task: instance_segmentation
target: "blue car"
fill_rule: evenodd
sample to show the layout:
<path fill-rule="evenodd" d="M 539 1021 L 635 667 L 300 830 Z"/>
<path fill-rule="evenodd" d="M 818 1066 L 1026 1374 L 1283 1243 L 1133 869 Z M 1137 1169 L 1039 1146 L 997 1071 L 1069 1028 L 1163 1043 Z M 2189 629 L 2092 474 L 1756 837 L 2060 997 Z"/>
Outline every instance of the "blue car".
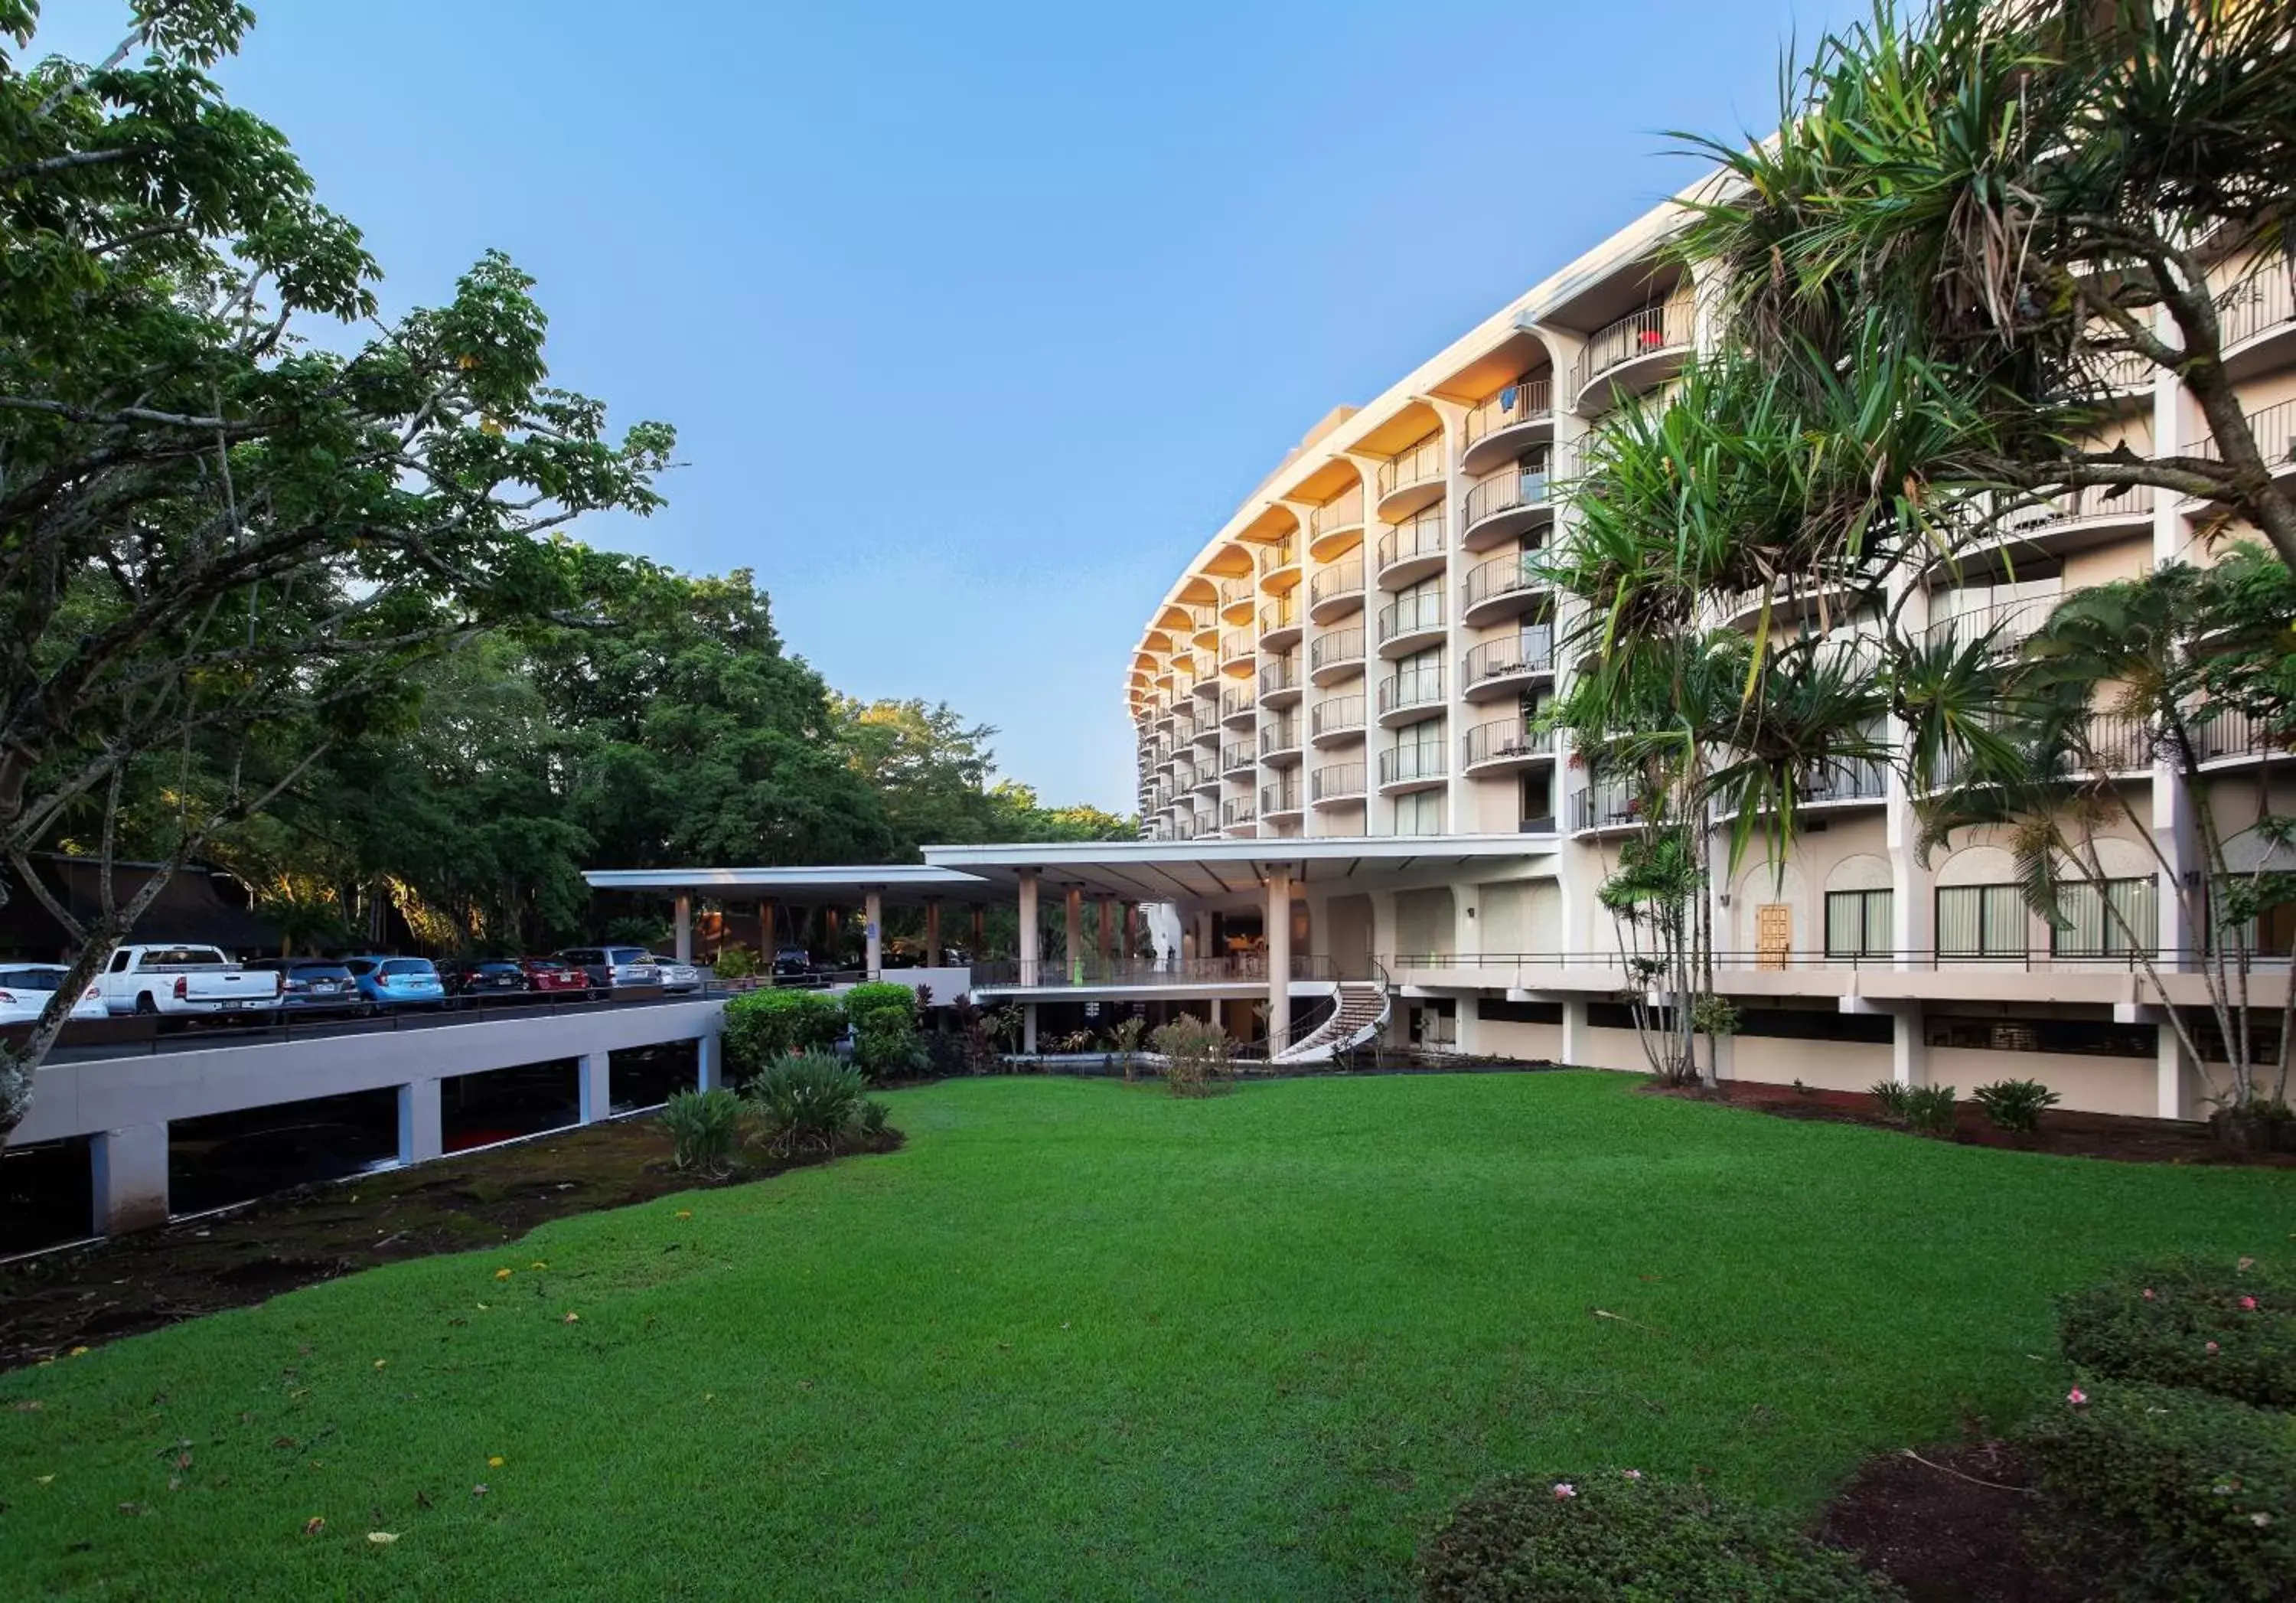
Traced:
<path fill-rule="evenodd" d="M 371 1006 L 380 1007 L 414 1005 L 439 1006 L 447 999 L 447 990 L 434 965 L 428 958 L 377 956 L 348 958 L 344 962 L 362 999 Z"/>

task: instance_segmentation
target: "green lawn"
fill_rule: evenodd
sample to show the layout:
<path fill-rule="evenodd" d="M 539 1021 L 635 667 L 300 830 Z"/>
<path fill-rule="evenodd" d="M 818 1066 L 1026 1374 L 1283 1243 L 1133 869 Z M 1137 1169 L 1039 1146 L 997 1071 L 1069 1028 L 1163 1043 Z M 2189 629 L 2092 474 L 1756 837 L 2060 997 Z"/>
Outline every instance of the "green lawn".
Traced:
<path fill-rule="evenodd" d="M 995 1079 L 897 1095 L 904 1152 L 549 1226 L 516 1250 L 406 1262 L 1 1378 L 0 1552 L 11 1596 L 68 1590 L 138 1597 L 1353 1598 L 1405 1591 L 1414 1536 L 1453 1498 L 1494 1471 L 1614 1464 L 1685 1475 L 1699 1465 L 1748 1495 L 1809 1507 L 1866 1452 L 1955 1434 L 1970 1412 L 2005 1424 L 2058 1388 L 2049 1300 L 2117 1259 L 2168 1249 L 2283 1254 L 2296 1227 L 2296 1176 L 2053 1159 L 1966 1148 L 1640 1095 L 1630 1079 L 1587 1074 L 1295 1081 L 1195 1103 L 1109 1082 Z"/>

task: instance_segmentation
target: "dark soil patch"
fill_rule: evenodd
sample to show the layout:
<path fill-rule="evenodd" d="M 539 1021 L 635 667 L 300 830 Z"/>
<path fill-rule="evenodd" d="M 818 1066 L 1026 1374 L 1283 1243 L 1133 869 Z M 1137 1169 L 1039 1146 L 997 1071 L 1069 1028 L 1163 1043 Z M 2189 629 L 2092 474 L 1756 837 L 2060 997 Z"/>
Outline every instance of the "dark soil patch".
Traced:
<path fill-rule="evenodd" d="M 2054 1109 L 2041 1114 L 2038 1130 L 2024 1136 L 1996 1129 L 1973 1104 L 1961 1104 L 1955 1132 L 1949 1139 L 1961 1144 L 2124 1162 L 2296 1167 L 2296 1153 L 2245 1151 L 2226 1145 L 2208 1124 Z M 1652 1093 L 1722 1102 L 1782 1117 L 1857 1124 L 1912 1134 L 1880 1114 L 1872 1097 L 1865 1093 L 1813 1089 L 1738 1081 L 1724 1082 L 1717 1091 L 1652 1083 Z"/>
<path fill-rule="evenodd" d="M 673 1168 L 669 1138 L 651 1117 L 590 1125 L 477 1154 L 274 1196 L 233 1212 L 43 1255 L 0 1269 L 0 1370 L 19 1368 L 80 1347 L 266 1299 L 286 1291 L 389 1262 L 506 1244 L 551 1220 L 643 1202 L 671 1193 L 753 1180 L 821 1160 L 754 1162 L 716 1182 Z M 900 1145 L 898 1131 L 890 1131 L 864 1150 L 890 1151 Z"/>
<path fill-rule="evenodd" d="M 1891 1578 L 1915 1603 L 2071 1603 L 2095 1595 L 2090 1588 L 2042 1566 L 2027 1534 L 2038 1509 L 2015 1450 L 1997 1441 L 1881 1455 L 1865 1464 L 1829 1504 L 1817 1533 L 1822 1541 L 1857 1554 L 1867 1566 Z"/>

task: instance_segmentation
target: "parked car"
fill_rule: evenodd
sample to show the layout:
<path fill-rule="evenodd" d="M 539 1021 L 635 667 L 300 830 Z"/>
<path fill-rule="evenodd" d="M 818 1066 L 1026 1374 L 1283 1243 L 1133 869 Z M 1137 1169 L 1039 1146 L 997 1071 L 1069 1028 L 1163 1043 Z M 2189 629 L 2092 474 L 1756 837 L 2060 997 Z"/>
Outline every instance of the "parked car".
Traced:
<path fill-rule="evenodd" d="M 276 1009 L 282 998 L 283 976 L 274 971 L 246 969 L 213 946 L 138 944 L 119 948 L 98 984 L 110 1013 L 155 1015 L 205 1015 Z"/>
<path fill-rule="evenodd" d="M 282 1012 L 310 1012 L 353 1009 L 360 1004 L 360 994 L 348 968 L 340 961 L 275 958 L 254 960 L 244 966 L 250 972 L 274 972 L 282 976 L 282 990 L 278 1005 Z"/>
<path fill-rule="evenodd" d="M 529 957 L 518 960 L 530 990 L 537 992 L 587 994 L 592 988 L 588 974 L 555 957 Z"/>
<path fill-rule="evenodd" d="M 772 972 L 776 978 L 800 978 L 810 975 L 816 972 L 811 955 L 807 949 L 800 948 L 786 948 L 775 951 Z"/>
<path fill-rule="evenodd" d="M 690 992 L 700 990 L 703 980 L 701 970 L 692 963 L 657 955 L 655 961 L 660 975 L 659 982 L 664 991 L 669 992 Z"/>
<path fill-rule="evenodd" d="M 439 974 L 448 994 L 458 997 L 522 994 L 531 989 L 521 964 L 510 959 L 455 959 L 439 966 Z"/>
<path fill-rule="evenodd" d="M 0 967 L 0 1025 L 27 1023 L 37 1021 L 70 971 L 62 965 L 21 964 Z M 71 1020 L 101 1020 L 110 1016 L 99 985 L 89 984 L 67 1015 Z"/>
<path fill-rule="evenodd" d="M 603 990 L 631 986 L 652 986 L 660 984 L 660 971 L 652 954 L 643 947 L 632 945 L 568 948 L 555 954 L 561 960 L 587 974 L 593 988 Z"/>
<path fill-rule="evenodd" d="M 378 956 L 348 958 L 344 965 L 357 983 L 361 999 L 372 1007 L 381 1007 L 440 1004 L 447 994 L 435 966 L 428 958 Z"/>

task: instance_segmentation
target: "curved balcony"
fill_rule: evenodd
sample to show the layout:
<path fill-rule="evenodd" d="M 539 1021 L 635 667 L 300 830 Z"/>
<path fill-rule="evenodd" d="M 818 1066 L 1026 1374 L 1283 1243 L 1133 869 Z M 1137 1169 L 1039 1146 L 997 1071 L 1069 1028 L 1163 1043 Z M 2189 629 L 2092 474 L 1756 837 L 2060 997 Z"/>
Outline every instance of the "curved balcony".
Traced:
<path fill-rule="evenodd" d="M 1278 818 L 1295 818 L 1301 812 L 1303 786 L 1295 774 L 1280 782 L 1263 785 L 1260 789 L 1259 811 L 1262 820 L 1271 822 Z"/>
<path fill-rule="evenodd" d="M 1460 540 L 1464 550 L 1481 551 L 1551 522 L 1554 516 L 1554 485 L 1547 457 L 1541 456 L 1511 466 L 1478 481 L 1463 497 L 1464 522 Z"/>
<path fill-rule="evenodd" d="M 1379 787 L 1382 794 L 1391 795 L 1436 787 L 1447 782 L 1448 777 L 1446 748 L 1439 743 L 1397 746 L 1378 754 Z"/>
<path fill-rule="evenodd" d="M 1250 740 L 1229 743 L 1221 751 L 1220 771 L 1223 776 L 1231 778 L 1249 777 L 1256 768 L 1257 759 L 1254 744 Z"/>
<path fill-rule="evenodd" d="M 1671 293 L 1665 301 L 1628 315 L 1597 331 L 1587 341 L 1574 369 L 1572 409 L 1582 417 L 1595 417 L 1611 408 L 1621 395 L 1642 394 L 1663 383 L 1681 369 L 1694 342 L 1695 300 L 1686 285 Z"/>
<path fill-rule="evenodd" d="M 1221 636 L 1219 646 L 1219 661 L 1222 672 L 1248 676 L 1253 664 L 1256 646 L 1254 634 L 1248 629 L 1230 629 Z"/>
<path fill-rule="evenodd" d="M 2037 556 L 2059 557 L 2149 533 L 2153 519 L 2152 495 L 2143 489 L 2124 489 L 2116 497 L 2109 486 L 2087 486 L 1999 511 L 1970 541 L 1934 554 L 1928 565 L 1932 573 L 1957 566 L 1997 566 L 1978 560 L 2003 553 L 2015 561 L 2029 561 Z M 2013 568 L 2013 561 L 1997 564 L 2003 571 Z"/>
<path fill-rule="evenodd" d="M 1262 649 L 1278 652 L 1288 649 L 1299 641 L 1301 632 L 1300 608 L 1296 592 L 1288 592 L 1262 605 L 1259 611 L 1259 645 Z"/>
<path fill-rule="evenodd" d="M 1311 806 L 1324 808 L 1361 802 L 1366 794 L 1366 767 L 1362 761 L 1328 765 L 1316 769 L 1310 777 L 1309 795 Z"/>
<path fill-rule="evenodd" d="M 1273 659 L 1260 668 L 1259 678 L 1259 701 L 1263 706 L 1274 707 L 1296 703 L 1302 695 L 1302 685 L 1296 655 Z"/>
<path fill-rule="evenodd" d="M 1210 700 L 1216 703 L 1221 686 L 1219 676 L 1216 672 L 1207 671 L 1203 676 L 1197 678 L 1189 687 L 1192 695 Z"/>
<path fill-rule="evenodd" d="M 1188 609 L 1191 620 L 1187 630 L 1190 645 L 1208 649 L 1216 649 L 1219 634 L 1221 608 L 1217 604 Z"/>
<path fill-rule="evenodd" d="M 1293 588 L 1300 581 L 1300 554 L 1298 536 L 1293 532 L 1261 547 L 1256 558 L 1259 587 L 1266 593 L 1280 594 Z"/>
<path fill-rule="evenodd" d="M 1361 673 L 1365 664 L 1365 632 L 1361 627 L 1320 633 L 1309 645 L 1309 670 L 1312 682 L 1322 687 Z"/>
<path fill-rule="evenodd" d="M 1964 652 L 1982 645 L 1989 654 L 2003 655 L 2013 654 L 2022 643 L 2044 625 L 2062 600 L 2062 595 L 2042 595 L 1972 606 L 1933 619 L 1924 635 L 1931 645 L 1948 644 L 1957 652 Z"/>
<path fill-rule="evenodd" d="M 1320 626 L 1362 609 L 1365 590 L 1364 557 L 1358 552 L 1316 572 L 1308 580 L 1308 617 Z"/>
<path fill-rule="evenodd" d="M 1439 428 L 1382 464 L 1378 471 L 1376 514 L 1384 522 L 1394 523 L 1443 497 L 1446 475 L 1442 431 Z"/>
<path fill-rule="evenodd" d="M 2243 379 L 2284 363 L 2296 343 L 2296 266 L 2284 255 L 2241 278 L 2217 299 L 2224 372 L 2231 378 Z M 2146 378 L 2150 378 L 2150 364 L 2145 365 Z"/>
<path fill-rule="evenodd" d="M 2248 414 L 2249 426 L 2261 459 L 2274 479 L 2285 483 L 2296 472 L 2296 399 L 2259 408 Z M 2192 455 L 2211 460 L 2220 460 L 2212 434 L 2197 439 L 2191 448 Z M 2203 497 L 2181 504 L 2187 514 L 2210 504 Z"/>
<path fill-rule="evenodd" d="M 1261 760 L 1274 766 L 1283 766 L 1298 762 L 1301 758 L 1300 719 L 1296 713 L 1267 724 L 1259 731 L 1258 750 Z"/>
<path fill-rule="evenodd" d="M 1177 711 L 1171 720 L 1173 743 L 1176 747 L 1185 745 L 1195 737 L 1199 731 L 1200 722 L 1192 707 Z"/>
<path fill-rule="evenodd" d="M 1257 598 L 1252 580 L 1248 576 L 1222 577 L 1215 581 L 1218 598 L 1213 607 L 1208 610 L 1209 623 L 1216 629 L 1221 622 L 1234 625 L 1249 624 Z"/>
<path fill-rule="evenodd" d="M 1445 702 L 1444 677 L 1439 665 L 1390 674 L 1379 684 L 1377 697 L 1377 716 L 1381 726 L 1391 728 L 1425 719 L 1431 713 L 1440 714 Z"/>
<path fill-rule="evenodd" d="M 1255 797 L 1248 796 L 1226 798 L 1222 803 L 1220 815 L 1222 830 L 1232 832 L 1242 830 L 1247 831 L 1257 823 L 1258 810 Z"/>
<path fill-rule="evenodd" d="M 1195 788 L 1201 777 L 1194 764 L 1191 762 L 1175 762 L 1170 770 L 1170 792 L 1177 799 Z"/>
<path fill-rule="evenodd" d="M 1257 701 L 1252 686 L 1245 684 L 1225 687 L 1221 693 L 1219 705 L 1219 722 L 1232 726 L 1241 723 L 1248 727 L 1256 719 Z"/>
<path fill-rule="evenodd" d="M 1597 777 L 1591 784 L 1575 790 L 1570 795 L 1570 826 L 1574 834 L 1600 835 L 1639 829 L 1644 826 L 1638 796 L 1631 785 L 1623 781 Z"/>
<path fill-rule="evenodd" d="M 1332 500 L 1311 509 L 1308 521 L 1308 552 L 1317 562 L 1327 561 L 1359 540 L 1365 525 L 1363 489 L 1359 483 Z"/>
<path fill-rule="evenodd" d="M 1439 643 L 1447 629 L 1447 599 L 1439 588 L 1399 599 L 1381 609 L 1377 616 L 1378 652 L 1382 658 L 1393 659 L 1409 655 Z"/>
<path fill-rule="evenodd" d="M 1362 694 L 1324 699 L 1309 711 L 1309 739 L 1318 748 L 1345 744 L 1362 738 L 1366 728 L 1366 699 Z"/>
<path fill-rule="evenodd" d="M 1517 693 L 1551 676 L 1553 665 L 1553 627 L 1544 624 L 1524 628 L 1515 637 L 1481 643 L 1464 654 L 1462 691 L 1466 700 L 1478 702 Z"/>
<path fill-rule="evenodd" d="M 1551 585 L 1538 567 L 1545 553 L 1536 550 L 1509 554 L 1480 563 L 1465 574 L 1462 589 L 1462 622 L 1471 626 L 1482 626 L 1528 612 L 1539 605 Z"/>
<path fill-rule="evenodd" d="M 1552 730 L 1535 728 L 1520 716 L 1488 721 L 1471 728 L 1462 737 L 1462 773 L 1471 777 L 1509 773 L 1554 761 L 1555 740 Z"/>
<path fill-rule="evenodd" d="M 1392 591 L 1442 571 L 1447 563 L 1446 520 L 1442 507 L 1436 507 L 1422 513 L 1382 534 L 1377 543 L 1375 557 L 1379 587 Z"/>
<path fill-rule="evenodd" d="M 1480 474 L 1521 454 L 1525 447 L 1552 440 L 1554 422 L 1552 375 L 1543 374 L 1535 378 L 1520 378 L 1471 410 L 1464 423 L 1461 470 L 1467 474 Z"/>
<path fill-rule="evenodd" d="M 1193 784 L 1188 788 L 1196 795 L 1207 797 L 1217 797 L 1221 783 L 1221 777 L 1216 763 L 1209 760 L 1199 765 L 1195 773 Z"/>

